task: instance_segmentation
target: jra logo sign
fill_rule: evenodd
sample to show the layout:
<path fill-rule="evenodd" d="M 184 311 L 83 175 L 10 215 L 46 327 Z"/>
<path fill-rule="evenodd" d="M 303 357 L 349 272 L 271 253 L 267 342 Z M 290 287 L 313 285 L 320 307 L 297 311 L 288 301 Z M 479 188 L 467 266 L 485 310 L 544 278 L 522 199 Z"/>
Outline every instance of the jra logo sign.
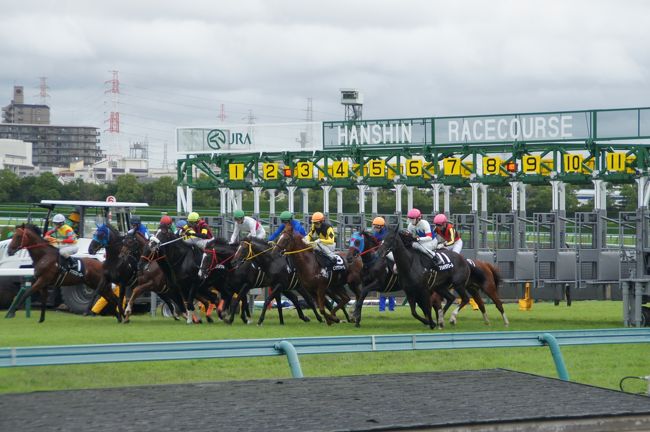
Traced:
<path fill-rule="evenodd" d="M 232 133 L 228 130 L 214 129 L 207 134 L 207 143 L 209 147 L 215 150 L 220 150 L 226 146 L 239 145 L 251 145 L 252 141 L 249 133 L 244 133 L 238 132 Z"/>

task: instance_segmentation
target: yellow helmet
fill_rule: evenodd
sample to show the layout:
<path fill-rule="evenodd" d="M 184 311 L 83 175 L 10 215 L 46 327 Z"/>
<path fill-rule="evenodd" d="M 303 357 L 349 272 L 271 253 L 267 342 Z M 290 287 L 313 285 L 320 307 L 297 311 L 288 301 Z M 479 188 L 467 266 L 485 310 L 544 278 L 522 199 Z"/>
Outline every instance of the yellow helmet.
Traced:
<path fill-rule="evenodd" d="M 323 213 L 319 212 L 315 212 L 312 216 L 311 220 L 313 221 L 311 222 L 323 222 L 325 217 Z"/>
<path fill-rule="evenodd" d="M 198 221 L 200 217 L 198 213 L 196 212 L 192 212 L 188 215 L 187 219 L 189 223 L 190 222 L 193 223 Z"/>
<path fill-rule="evenodd" d="M 73 211 L 68 217 L 69 220 L 73 222 L 78 223 L 80 220 L 80 215 L 77 211 Z"/>
<path fill-rule="evenodd" d="M 382 226 L 385 226 L 385 221 L 383 217 L 378 217 L 380 216 L 373 218 L 372 225 Z"/>

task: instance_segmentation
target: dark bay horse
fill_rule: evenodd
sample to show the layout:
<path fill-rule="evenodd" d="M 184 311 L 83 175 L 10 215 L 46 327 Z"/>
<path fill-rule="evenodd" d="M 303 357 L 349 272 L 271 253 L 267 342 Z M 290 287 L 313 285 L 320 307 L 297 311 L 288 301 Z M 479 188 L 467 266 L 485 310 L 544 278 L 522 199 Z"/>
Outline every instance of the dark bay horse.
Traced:
<path fill-rule="evenodd" d="M 186 314 L 185 301 L 181 293 L 176 289 L 172 289 L 171 285 L 167 283 L 164 273 L 158 264 L 158 257 L 152 255 L 148 247 L 148 242 L 137 230 L 135 233 L 127 234 L 124 238 L 121 253 L 121 260 L 128 260 L 133 259 L 142 260 L 148 264 L 139 267 L 137 273 L 137 281 L 129 298 L 125 312 L 125 320 L 128 321 L 132 313 L 134 301 L 140 296 L 147 292 L 154 292 L 164 301 L 175 320 L 179 320 L 179 316 L 178 311 Z"/>
<path fill-rule="evenodd" d="M 14 255 L 18 250 L 23 249 L 27 250 L 34 264 L 34 282 L 29 290 L 25 291 L 17 301 L 17 307 L 21 306 L 27 298 L 35 292 L 41 292 L 41 312 L 39 322 L 44 322 L 47 301 L 48 287 L 66 286 L 83 283 L 96 290 L 103 276 L 102 262 L 89 258 L 79 258 L 82 263 L 83 277 L 79 277 L 69 272 L 63 272 L 59 265 L 59 250 L 41 237 L 41 229 L 31 224 L 24 224 L 17 226 L 7 251 L 10 256 Z M 111 290 L 107 295 L 107 299 L 113 306 L 117 307 L 117 298 Z M 7 314 L 6 318 L 14 318 L 15 312 Z"/>
<path fill-rule="evenodd" d="M 444 262 L 444 270 L 431 259 L 423 254 L 414 250 L 411 245 L 415 239 L 407 232 L 400 232 L 398 227 L 389 230 L 380 248 L 383 256 L 392 251 L 400 277 L 400 285 L 406 293 L 414 315 L 415 304 L 419 305 L 426 317 L 428 325 L 433 329 L 436 325 L 431 315 L 432 301 L 431 297 L 434 292 L 447 300 L 444 310 L 436 309 L 438 324 L 442 327 L 444 323 L 444 314 L 454 302 L 455 297 L 449 290 L 453 288 L 461 298 L 461 303 L 455 313 L 462 308 L 470 301 L 466 288 L 472 276 L 482 284 L 484 280 L 484 275 L 473 267 L 460 255 L 451 251 L 445 251 L 437 252 Z M 455 321 L 455 315 L 451 318 Z"/>
<path fill-rule="evenodd" d="M 217 296 L 212 293 L 199 277 L 199 269 L 203 253 L 199 247 L 188 243 L 163 226 L 150 241 L 151 252 L 157 256 L 158 264 L 165 275 L 168 284 L 171 284 L 173 288 L 183 293 L 186 301 L 187 315 L 187 324 L 200 321 L 194 314 L 194 299 L 199 297 L 208 299 L 212 303 L 217 304 L 219 300 Z M 141 260 L 140 265 L 144 265 Z"/>
<path fill-rule="evenodd" d="M 399 284 L 399 275 L 393 272 L 392 267 L 384 256 L 378 253 L 380 244 L 373 235 L 365 231 L 352 233 L 346 260 L 350 263 L 353 258 L 361 257 L 363 265 L 362 278 L 362 289 L 360 295 L 357 299 L 353 316 L 355 322 L 355 326 L 359 328 L 361 321 L 361 315 L 363 303 L 369 293 L 373 291 L 377 291 L 383 293 L 388 293 L 402 290 Z M 419 317 L 414 307 L 411 310 L 415 317 L 422 322 L 427 323 L 425 318 Z"/>
<path fill-rule="evenodd" d="M 362 262 L 358 259 L 354 265 L 348 265 L 345 270 L 328 271 L 321 266 L 312 247 L 305 244 L 302 240 L 303 236 L 295 231 L 289 224 L 282 232 L 277 241 L 277 245 L 285 255 L 290 255 L 295 267 L 302 285 L 315 300 L 320 314 L 324 316 L 328 325 L 340 322 L 336 315 L 336 310 L 343 310 L 346 315 L 345 305 L 350 301 L 350 297 L 345 286 L 350 282 L 349 286 L 359 297 L 359 286 L 361 279 Z M 327 294 L 337 303 L 331 312 L 326 311 Z M 349 269 L 355 273 L 350 274 Z"/>
<path fill-rule="evenodd" d="M 119 231 L 109 224 L 99 224 L 88 247 L 88 254 L 95 255 L 100 249 L 104 248 L 106 252 L 106 257 L 103 263 L 103 277 L 98 287 L 97 291 L 103 295 L 108 291 L 112 291 L 111 284 L 119 285 L 119 291 L 116 315 L 120 322 L 124 316 L 124 312 L 123 307 L 126 291 L 131 289 L 136 281 L 136 276 L 138 259 L 129 255 L 125 257 L 121 256 L 121 251 L 123 242 L 123 238 Z"/>
<path fill-rule="evenodd" d="M 278 248 L 270 245 L 264 240 L 249 237 L 241 241 L 233 259 L 237 262 L 249 263 L 253 269 L 258 269 L 265 275 L 264 280 L 259 285 L 270 287 L 270 292 L 266 299 L 257 325 L 263 324 L 266 311 L 271 301 L 275 299 L 278 306 L 280 324 L 284 324 L 282 312 L 282 295 L 286 296 L 294 305 L 300 319 L 306 322 L 311 321 L 304 314 L 294 290 L 301 294 L 304 300 L 314 313 L 318 321 L 322 323 L 322 318 L 316 309 L 313 299 L 300 283 L 298 275 L 292 268 L 287 256 L 283 255 Z M 238 296 L 242 296 L 241 290 Z"/>

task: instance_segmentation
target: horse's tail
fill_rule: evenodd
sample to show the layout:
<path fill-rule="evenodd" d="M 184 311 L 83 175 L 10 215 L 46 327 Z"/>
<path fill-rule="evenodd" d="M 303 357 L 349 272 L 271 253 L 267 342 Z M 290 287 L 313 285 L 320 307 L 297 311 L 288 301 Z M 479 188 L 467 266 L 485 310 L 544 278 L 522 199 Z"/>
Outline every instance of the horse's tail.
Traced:
<path fill-rule="evenodd" d="M 486 261 L 486 266 L 488 267 L 492 274 L 496 290 L 498 291 L 499 285 L 501 284 L 502 280 L 500 273 L 497 267 L 491 263 L 487 262 Z"/>

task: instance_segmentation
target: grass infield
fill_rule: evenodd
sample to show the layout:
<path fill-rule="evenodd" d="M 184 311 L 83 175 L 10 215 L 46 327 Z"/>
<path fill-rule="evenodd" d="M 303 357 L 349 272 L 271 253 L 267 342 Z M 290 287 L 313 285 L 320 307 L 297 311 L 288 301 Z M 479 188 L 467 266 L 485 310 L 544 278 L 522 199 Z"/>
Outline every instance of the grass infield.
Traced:
<path fill-rule="evenodd" d="M 376 306 L 365 306 L 361 328 L 355 328 L 353 324 L 343 323 L 329 327 L 316 321 L 310 311 L 311 323 L 302 323 L 293 310 L 285 311 L 285 326 L 280 326 L 276 310 L 268 311 L 264 326 L 246 325 L 237 319 L 231 327 L 222 323 L 187 326 L 184 322 L 158 316 L 135 315 L 129 325 L 118 325 L 113 317 L 83 317 L 61 312 L 48 311 L 44 324 L 38 324 L 38 311 L 33 311 L 30 319 L 20 310 L 15 319 L 0 319 L 0 347 L 192 340 L 267 338 L 346 335 L 427 333 L 427 329 L 412 318 L 408 307 L 398 307 L 395 312 L 378 312 Z M 290 370 L 285 356 L 277 357 L 145 362 L 40 367 L 0 368 L 0 393 L 160 384 L 290 377 Z M 497 368 L 504 368 L 556 378 L 556 371 L 548 347 L 538 348 L 508 348 L 316 355 L 303 355 L 299 358 L 306 377 Z M 511 324 L 505 328 L 494 305 L 487 305 L 491 326 L 484 325 L 480 313 L 467 309 L 461 313 L 457 327 L 446 326 L 444 332 L 555 330 L 617 328 L 622 327 L 622 303 L 614 301 L 577 301 L 570 306 L 539 302 L 534 304 L 531 311 L 519 311 L 516 303 L 504 305 Z M 645 344 L 561 347 L 571 381 L 618 390 L 621 377 L 650 375 L 650 345 Z M 647 383 L 634 380 L 626 382 L 625 391 L 644 392 Z M 254 317 L 255 323 L 260 312 L 256 309 Z"/>

